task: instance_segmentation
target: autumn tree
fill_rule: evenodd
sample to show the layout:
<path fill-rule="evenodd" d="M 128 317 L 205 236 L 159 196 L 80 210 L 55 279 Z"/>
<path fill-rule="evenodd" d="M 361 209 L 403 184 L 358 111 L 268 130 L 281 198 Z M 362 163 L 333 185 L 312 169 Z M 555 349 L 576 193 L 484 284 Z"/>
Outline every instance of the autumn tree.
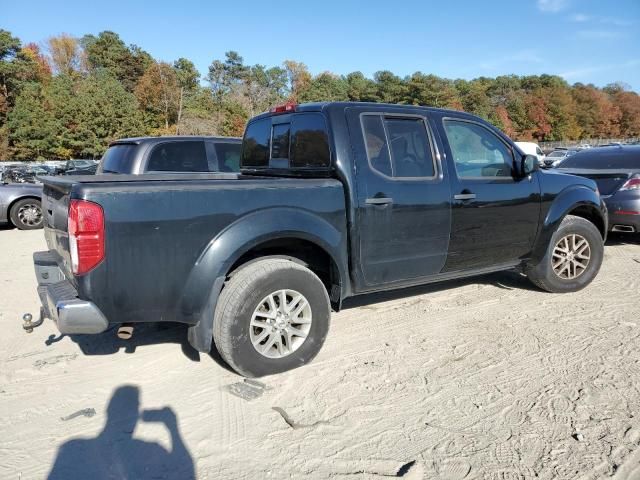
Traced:
<path fill-rule="evenodd" d="M 157 128 L 161 126 L 168 132 L 170 124 L 175 124 L 178 113 L 180 98 L 180 86 L 176 70 L 170 65 L 164 62 L 155 62 L 150 65 L 139 80 L 134 92 L 140 106 L 147 115 L 150 126 Z"/>
<path fill-rule="evenodd" d="M 47 44 L 52 67 L 55 73 L 63 75 L 72 75 L 82 70 L 82 51 L 77 39 L 67 34 L 62 34 L 58 36 L 51 37 L 47 40 Z"/>
<path fill-rule="evenodd" d="M 453 108 L 460 103 L 458 92 L 451 80 L 444 79 L 434 75 L 427 75 L 421 72 L 416 72 L 407 80 L 407 103 L 431 106 L 442 108 Z"/>
<path fill-rule="evenodd" d="M 344 101 L 348 99 L 348 83 L 344 78 L 329 72 L 324 72 L 312 78 L 307 87 L 299 95 L 298 102 L 305 102 L 338 101 Z"/>
<path fill-rule="evenodd" d="M 380 101 L 386 103 L 405 103 L 406 101 L 408 89 L 406 83 L 401 78 L 389 71 L 379 71 L 374 74 L 374 79 L 377 86 L 377 92 L 376 94 Z"/>
<path fill-rule="evenodd" d="M 84 36 L 80 42 L 84 49 L 89 70 L 93 71 L 100 70 L 105 70 L 114 76 L 124 87 L 128 92 L 133 92 L 140 78 L 154 61 L 149 54 L 135 45 L 127 46 L 115 32 L 105 31 L 96 36 L 90 35 Z"/>
<path fill-rule="evenodd" d="M 285 60 L 283 64 L 288 81 L 289 91 L 289 100 L 293 102 L 298 102 L 304 91 L 308 90 L 312 77 L 308 70 L 307 66 L 303 63 L 290 60 Z"/>
<path fill-rule="evenodd" d="M 353 72 L 346 75 L 347 89 L 347 93 L 349 100 L 363 102 L 374 102 L 378 101 L 377 86 L 373 80 L 365 77 L 361 72 Z"/>

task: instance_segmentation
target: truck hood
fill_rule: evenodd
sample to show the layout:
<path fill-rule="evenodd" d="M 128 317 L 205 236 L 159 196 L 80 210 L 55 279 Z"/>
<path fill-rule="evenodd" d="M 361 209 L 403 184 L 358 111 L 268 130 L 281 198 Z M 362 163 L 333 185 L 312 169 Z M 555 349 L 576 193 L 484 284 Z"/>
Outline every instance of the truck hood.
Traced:
<path fill-rule="evenodd" d="M 555 169 L 541 170 L 540 174 L 542 193 L 556 194 L 563 190 L 572 186 L 580 185 L 586 187 L 595 192 L 599 190 L 596 182 L 589 178 L 582 176 L 577 176 L 569 172 L 565 172 L 560 168 L 553 168 Z"/>

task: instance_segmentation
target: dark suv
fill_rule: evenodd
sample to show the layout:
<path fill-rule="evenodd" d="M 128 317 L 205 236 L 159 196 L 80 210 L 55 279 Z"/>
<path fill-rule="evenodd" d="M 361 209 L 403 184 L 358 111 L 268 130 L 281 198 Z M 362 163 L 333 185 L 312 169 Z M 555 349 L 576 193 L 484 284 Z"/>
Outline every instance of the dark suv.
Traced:
<path fill-rule="evenodd" d="M 239 171 L 241 139 L 230 137 L 177 136 L 173 137 L 146 137 L 122 139 L 111 143 L 101 160 L 97 173 L 140 174 L 159 172 L 235 172 Z"/>

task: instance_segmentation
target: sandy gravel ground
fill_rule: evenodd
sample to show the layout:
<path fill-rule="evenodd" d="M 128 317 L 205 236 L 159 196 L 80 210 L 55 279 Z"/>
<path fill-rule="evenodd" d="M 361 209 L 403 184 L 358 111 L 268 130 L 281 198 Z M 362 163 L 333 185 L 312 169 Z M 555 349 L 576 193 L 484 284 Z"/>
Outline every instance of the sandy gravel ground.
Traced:
<path fill-rule="evenodd" d="M 379 478 L 398 476 L 413 479 L 593 479 L 606 477 L 640 479 L 640 237 L 615 237 L 608 243 L 602 272 L 591 286 L 578 294 L 554 295 L 535 290 L 518 274 L 504 273 L 352 301 L 344 311 L 335 315 L 326 346 L 312 365 L 284 374 L 246 383 L 209 355 L 199 355 L 187 346 L 183 326 L 140 328 L 130 342 L 116 340 L 114 332 L 78 339 L 56 337 L 54 326 L 48 323 L 29 336 L 21 331 L 21 313 L 38 309 L 30 253 L 44 247 L 42 233 L 0 229 L 0 457 L 0 479 L 79 478 L 187 478 L 212 479 L 313 478 Z"/>

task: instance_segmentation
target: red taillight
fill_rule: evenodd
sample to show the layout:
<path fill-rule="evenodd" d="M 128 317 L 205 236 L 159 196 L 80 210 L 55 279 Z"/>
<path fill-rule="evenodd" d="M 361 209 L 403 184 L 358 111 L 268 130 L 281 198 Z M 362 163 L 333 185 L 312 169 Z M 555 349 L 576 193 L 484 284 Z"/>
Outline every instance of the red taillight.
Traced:
<path fill-rule="evenodd" d="M 618 190 L 622 191 L 629 190 L 635 190 L 640 189 L 640 179 L 639 177 L 635 177 L 630 179 Z"/>
<path fill-rule="evenodd" d="M 104 214 L 101 206 L 92 202 L 81 200 L 71 200 L 68 218 L 68 230 L 73 273 L 77 275 L 85 274 L 97 266 L 104 258 L 105 253 L 104 242 Z"/>
<path fill-rule="evenodd" d="M 280 105 L 273 107 L 270 111 L 270 113 L 286 113 L 295 112 L 296 110 L 296 104 L 292 103 L 285 103 L 287 104 Z"/>

